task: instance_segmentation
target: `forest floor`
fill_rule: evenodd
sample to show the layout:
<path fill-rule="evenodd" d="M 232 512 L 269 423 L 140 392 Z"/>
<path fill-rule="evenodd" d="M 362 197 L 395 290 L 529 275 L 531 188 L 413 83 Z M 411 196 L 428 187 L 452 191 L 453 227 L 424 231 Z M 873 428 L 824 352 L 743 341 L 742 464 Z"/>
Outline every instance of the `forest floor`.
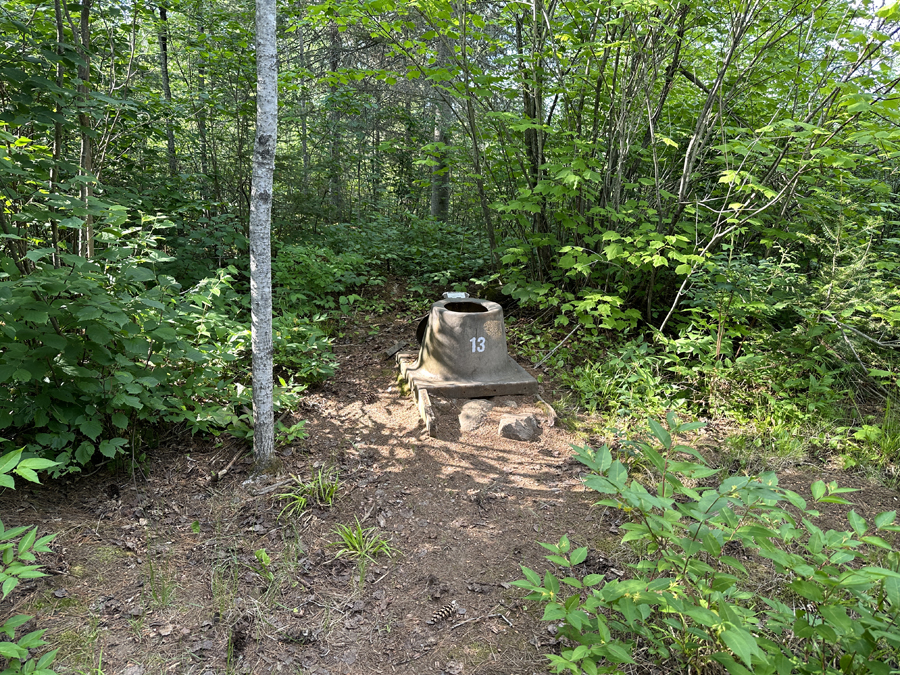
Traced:
<path fill-rule="evenodd" d="M 599 442 L 554 425 L 532 397 L 501 397 L 478 428 L 461 432 L 458 416 L 461 401 L 437 400 L 437 438 L 427 436 L 412 400 L 398 390 L 396 364 L 382 352 L 400 339 L 414 343 L 415 323 L 387 316 L 347 329 L 335 348 L 342 367 L 332 379 L 310 391 L 285 424 L 307 419 L 308 438 L 280 450 L 285 474 L 266 485 L 244 486 L 252 463 L 244 441 L 187 439 L 153 451 L 151 460 L 135 475 L 102 472 L 7 491 L 0 499 L 4 525 L 37 524 L 41 533 L 58 532 L 53 554 L 42 557 L 51 576 L 22 584 L 0 606 L 0 622 L 9 614 L 34 614 L 33 627 L 48 628 L 45 639 L 59 649 L 58 672 L 97 675 L 268 673 L 369 675 L 375 673 L 522 675 L 549 671 L 543 654 L 559 649 L 551 627 L 541 621 L 542 608 L 522 600 L 524 593 L 509 583 L 521 577 L 520 564 L 542 572 L 550 566 L 537 542 L 557 542 L 562 535 L 591 550 L 582 572 L 626 577 L 634 552 L 620 542 L 618 513 L 594 506 L 580 479 L 584 467 L 572 459 L 571 443 Z M 897 507 L 899 493 L 844 473 L 808 465 L 783 468 L 780 483 L 809 497 L 809 483 L 820 478 L 865 490 L 852 495 L 856 510 L 866 518 Z M 291 473 L 305 479 L 335 466 L 342 482 L 334 505 L 279 518 Z M 397 552 L 369 565 L 360 584 L 355 562 L 337 554 L 335 527 L 357 523 L 374 528 Z M 541 423 L 540 435 L 529 443 L 498 437 L 498 416 L 511 409 L 534 413 Z M 725 431 L 711 423 L 693 442 L 714 460 Z M 844 530 L 846 507 L 829 504 L 818 524 Z M 430 626 L 432 615 L 455 600 L 452 614 Z M 551 385 L 543 383 L 542 397 L 552 401 Z M 255 554 L 263 549 L 271 562 L 266 567 Z"/>

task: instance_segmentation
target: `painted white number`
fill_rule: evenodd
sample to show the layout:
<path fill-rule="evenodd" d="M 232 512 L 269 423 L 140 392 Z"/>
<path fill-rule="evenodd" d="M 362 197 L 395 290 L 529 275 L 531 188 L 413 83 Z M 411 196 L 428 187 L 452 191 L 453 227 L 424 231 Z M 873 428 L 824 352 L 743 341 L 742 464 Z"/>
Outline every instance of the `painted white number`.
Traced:
<path fill-rule="evenodd" d="M 472 352 L 485 352 L 485 337 L 474 337 L 469 340 L 472 344 Z"/>

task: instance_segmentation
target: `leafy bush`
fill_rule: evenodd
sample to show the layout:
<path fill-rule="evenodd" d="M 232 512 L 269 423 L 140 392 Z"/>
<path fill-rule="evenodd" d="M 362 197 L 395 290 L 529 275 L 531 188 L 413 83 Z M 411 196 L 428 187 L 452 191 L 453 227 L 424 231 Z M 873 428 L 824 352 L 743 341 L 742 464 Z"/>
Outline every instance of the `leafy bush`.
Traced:
<path fill-rule="evenodd" d="M 9 257 L 0 258 L 0 297 L 4 318 L 0 331 L 0 429 L 14 430 L 16 446 L 58 462 L 55 473 L 76 470 L 97 456 L 113 458 L 138 444 L 140 432 L 159 420 L 185 425 L 193 432 L 229 428 L 241 415 L 235 412 L 239 384 L 226 370 L 249 345 L 249 332 L 236 319 L 228 269 L 185 290 L 172 278 L 155 272 L 154 266 L 169 259 L 156 248 L 156 237 L 150 229 L 134 228 L 123 230 L 107 227 L 96 239 L 106 243 L 92 260 L 61 252 L 59 266 L 53 265 L 51 248 L 28 251 L 24 273 Z M 156 219 L 144 218 L 149 228 Z"/>
<path fill-rule="evenodd" d="M 716 474 L 693 448 L 676 444 L 672 437 L 700 427 L 699 423 L 681 424 L 669 413 L 669 431 L 651 419 L 650 426 L 659 446 L 633 441 L 632 446 L 658 477 L 658 486 L 652 491 L 633 478 L 607 447 L 577 449 L 579 460 L 592 470 L 584 484 L 604 496 L 596 504 L 622 511 L 626 519 L 622 541 L 638 549 L 639 561 L 630 565 L 632 577 L 608 581 L 601 575 L 573 576 L 589 552 L 586 547 L 573 550 L 564 536 L 558 544 L 541 544 L 552 552 L 548 560 L 567 572 L 562 580 L 548 570 L 543 577 L 523 566 L 525 579 L 514 583 L 530 592 L 527 598 L 544 604 L 544 620 L 558 622 L 565 645 L 559 655 L 548 654 L 556 672 L 621 673 L 620 664 L 632 664 L 639 653 L 666 672 L 681 668 L 701 673 L 715 662 L 733 675 L 802 673 L 887 675 L 900 665 L 900 556 L 876 531 L 899 532 L 895 511 L 880 514 L 869 524 L 853 510 L 848 517 L 851 531 L 824 531 L 811 520 L 820 514 L 795 492 L 779 487 L 775 473 L 729 477 L 714 488 L 690 487 Z M 815 502 L 850 504 L 842 495 L 853 491 L 819 481 L 810 487 Z M 753 585 L 762 575 L 779 581 L 770 594 Z M 743 551 L 746 563 L 733 554 Z"/>
<path fill-rule="evenodd" d="M 639 338 L 627 342 L 598 359 L 576 367 L 569 373 L 561 373 L 560 380 L 575 391 L 581 405 L 591 413 L 604 412 L 627 414 L 636 411 L 653 412 L 669 407 L 680 407 L 684 401 L 671 402 L 679 388 L 671 382 L 673 376 L 665 371 L 672 359 L 664 355 L 658 355 L 652 345 Z"/>
<path fill-rule="evenodd" d="M 35 553 L 49 552 L 49 544 L 56 535 L 48 535 L 37 539 L 37 527 L 21 526 L 7 529 L 0 520 L 0 599 L 5 599 L 22 579 L 31 579 L 46 576 L 35 563 Z M 14 642 L 16 630 L 33 617 L 25 615 L 15 615 L 7 619 L 0 627 L 0 633 L 5 634 L 9 641 L 0 642 L 0 658 L 7 659 L 6 668 L 2 671 L 2 675 L 16 675 L 20 673 L 32 675 L 56 675 L 49 667 L 55 659 L 57 650 L 50 651 L 36 660 L 30 658 L 29 650 L 44 647 L 47 643 L 41 639 L 46 630 L 37 630 L 27 633 Z M 54 462 L 38 458 L 22 458 L 22 450 L 15 450 L 0 457 L 0 486 L 15 490 L 13 473 L 31 482 L 38 483 L 36 472 L 53 466 Z"/>
<path fill-rule="evenodd" d="M 490 263 L 485 237 L 482 228 L 475 229 L 452 222 L 441 223 L 427 218 L 418 218 L 409 214 L 408 221 L 401 223 L 376 211 L 361 224 L 336 223 L 325 227 L 313 235 L 316 243 L 324 241 L 330 249 L 361 257 L 368 262 L 370 272 L 382 275 L 396 275 L 414 279 L 425 279 L 430 283 L 448 284 L 458 280 L 465 280 L 482 272 Z"/>
<path fill-rule="evenodd" d="M 302 383 L 312 383 L 324 380 L 333 375 L 338 365 L 332 350 L 332 341 L 317 324 L 325 318 L 320 315 L 310 317 L 300 316 L 291 312 L 285 312 L 281 315 L 273 318 L 273 332 L 274 362 L 276 366 L 290 371 L 295 381 Z"/>
<path fill-rule="evenodd" d="M 366 274 L 368 266 L 366 258 L 357 253 L 345 252 L 339 254 L 327 247 L 299 245 L 281 247 L 272 266 L 272 274 L 274 293 L 274 304 L 287 312 L 305 315 L 337 308 L 339 295 L 364 283 L 373 281 Z"/>

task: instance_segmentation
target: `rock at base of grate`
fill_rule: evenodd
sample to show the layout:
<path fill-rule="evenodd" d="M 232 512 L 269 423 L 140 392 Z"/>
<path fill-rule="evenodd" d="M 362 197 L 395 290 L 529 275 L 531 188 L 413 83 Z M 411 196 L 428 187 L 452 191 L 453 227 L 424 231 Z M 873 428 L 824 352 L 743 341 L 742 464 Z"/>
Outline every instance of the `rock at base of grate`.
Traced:
<path fill-rule="evenodd" d="M 534 415 L 529 414 L 519 415 L 503 415 L 500 420 L 499 425 L 499 436 L 520 441 L 530 441 L 534 439 L 538 431 L 538 424 Z"/>
<path fill-rule="evenodd" d="M 491 401 L 483 399 L 477 399 L 469 401 L 463 405 L 459 417 L 460 429 L 465 432 L 474 430 L 481 425 L 488 413 L 495 406 Z"/>

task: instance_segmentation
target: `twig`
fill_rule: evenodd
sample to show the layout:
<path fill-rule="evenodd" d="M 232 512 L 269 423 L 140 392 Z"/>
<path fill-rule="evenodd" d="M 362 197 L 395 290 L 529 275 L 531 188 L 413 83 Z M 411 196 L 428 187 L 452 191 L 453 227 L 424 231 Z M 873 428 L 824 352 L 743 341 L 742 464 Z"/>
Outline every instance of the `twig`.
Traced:
<path fill-rule="evenodd" d="M 391 666 L 399 666 L 417 660 L 429 652 L 426 650 L 420 654 L 404 660 L 403 661 L 395 662 Z"/>
<path fill-rule="evenodd" d="M 373 582 L 372 581 L 372 585 L 375 585 L 385 578 L 390 572 L 392 570 L 387 570 L 383 575 Z"/>
<path fill-rule="evenodd" d="M 230 469 L 241 455 L 245 453 L 245 449 L 242 448 L 233 458 L 224 469 L 216 474 L 216 480 L 220 480 Z"/>
<path fill-rule="evenodd" d="M 533 367 L 536 368 L 543 364 L 551 355 L 557 351 L 572 334 L 582 326 L 579 322 L 562 341 L 552 350 L 538 363 Z"/>
<path fill-rule="evenodd" d="M 256 497 L 264 495 L 269 493 L 293 481 L 293 477 L 292 479 L 283 480 L 271 485 L 257 491 L 251 491 L 251 494 Z"/>
<path fill-rule="evenodd" d="M 823 315 L 824 319 L 834 324 L 840 328 L 848 330 L 880 347 L 887 348 L 895 348 L 900 347 L 900 340 L 882 341 L 874 338 L 851 326 L 844 324 L 829 316 Z"/>
<path fill-rule="evenodd" d="M 451 626 L 451 630 L 468 623 L 478 621 L 485 619 L 494 618 L 500 618 L 504 621 L 511 627 L 513 626 L 512 622 L 506 617 L 500 613 L 493 614 L 483 615 L 482 616 L 470 618 L 457 623 Z"/>
<path fill-rule="evenodd" d="M 292 412 L 290 409 L 287 409 L 276 421 L 273 427 L 277 429 L 278 424 L 280 424 L 285 417 Z"/>
<path fill-rule="evenodd" d="M 377 504 L 373 504 L 365 514 L 361 520 L 358 522 L 361 524 L 365 522 L 371 514 L 376 505 Z"/>
<path fill-rule="evenodd" d="M 548 403 L 540 396 L 536 395 L 536 399 L 547 408 L 548 420 L 549 426 L 553 427 L 558 419 L 558 415 L 553 407 Z"/>

